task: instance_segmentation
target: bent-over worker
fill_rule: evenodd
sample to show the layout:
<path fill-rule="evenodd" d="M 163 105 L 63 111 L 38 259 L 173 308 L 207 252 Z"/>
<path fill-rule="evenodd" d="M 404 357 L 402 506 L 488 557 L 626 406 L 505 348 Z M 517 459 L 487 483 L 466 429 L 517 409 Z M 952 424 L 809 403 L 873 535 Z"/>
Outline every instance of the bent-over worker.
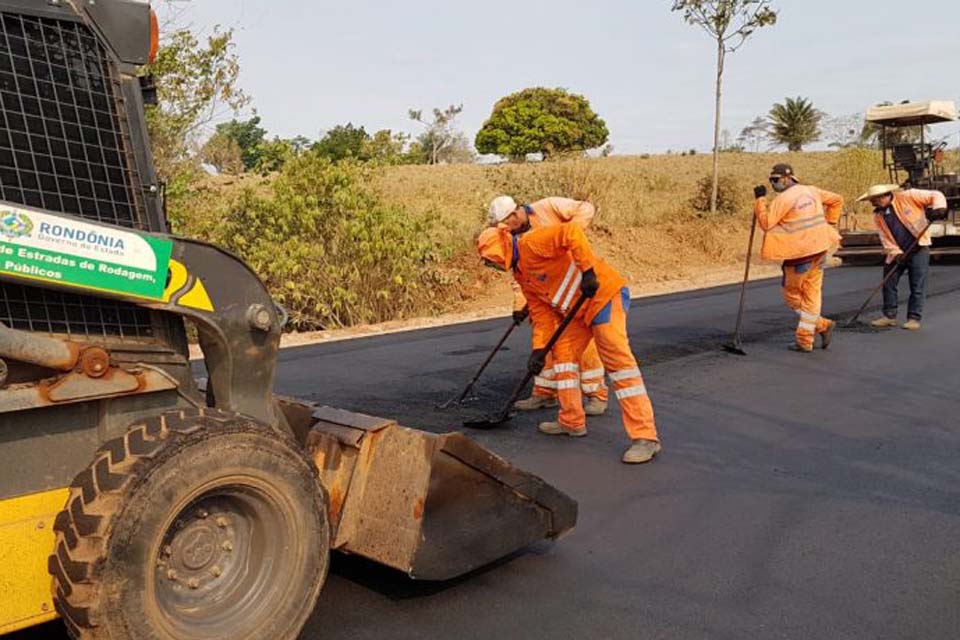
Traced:
<path fill-rule="evenodd" d="M 941 191 L 915 189 L 903 190 L 896 184 L 873 185 L 857 201 L 869 200 L 874 208 L 874 217 L 886 258 L 882 277 L 887 277 L 891 271 L 897 271 L 884 281 L 882 316 L 872 321 L 871 325 L 877 327 L 892 327 L 897 325 L 898 299 L 898 286 L 903 273 L 907 271 L 910 291 L 906 321 L 902 329 L 920 330 L 926 292 L 927 276 L 929 272 L 931 235 L 929 231 L 929 222 L 947 218 L 947 203 L 944 195 Z"/>
<path fill-rule="evenodd" d="M 504 225 L 513 233 L 521 233 L 529 229 L 568 223 L 580 225 L 583 229 L 589 226 L 596 212 L 595 207 L 589 202 L 560 197 L 549 197 L 520 207 L 511 196 L 499 196 L 490 203 L 488 212 L 491 226 Z M 604 380 L 604 370 L 595 344 L 592 340 L 584 351 L 579 361 L 580 369 L 581 390 L 586 399 L 584 410 L 587 416 L 597 416 L 605 413 L 608 405 L 608 390 Z M 514 405 L 517 410 L 526 411 L 557 406 L 557 383 L 552 354 L 547 354 L 544 368 L 535 378 L 533 391 L 530 397 L 519 401 Z M 514 321 L 519 324 L 527 315 L 527 302 L 516 280 L 510 280 L 514 293 L 513 310 Z M 547 326 L 542 330 L 552 333 L 556 326 Z M 549 322 L 553 318 L 542 318 L 539 320 Z"/>
<path fill-rule="evenodd" d="M 541 371 L 546 357 L 545 347 L 551 336 L 551 330 L 574 305 L 579 294 L 588 298 L 554 346 L 554 359 L 560 408 L 558 421 L 542 422 L 537 428 L 543 434 L 581 437 L 587 434 L 585 415 L 582 409 L 578 358 L 591 340 L 595 341 L 602 364 L 610 375 L 621 410 L 623 425 L 633 444 L 621 456 L 624 463 L 644 463 L 652 459 L 661 449 L 654 418 L 653 408 L 636 360 L 631 351 L 627 334 L 626 319 L 630 301 L 625 279 L 609 265 L 593 253 L 581 226 L 565 224 L 539 228 L 514 235 L 503 227 L 485 229 L 478 240 L 478 253 L 489 264 L 511 272 L 525 294 L 534 323 L 533 350 L 528 363 L 529 372 Z"/>

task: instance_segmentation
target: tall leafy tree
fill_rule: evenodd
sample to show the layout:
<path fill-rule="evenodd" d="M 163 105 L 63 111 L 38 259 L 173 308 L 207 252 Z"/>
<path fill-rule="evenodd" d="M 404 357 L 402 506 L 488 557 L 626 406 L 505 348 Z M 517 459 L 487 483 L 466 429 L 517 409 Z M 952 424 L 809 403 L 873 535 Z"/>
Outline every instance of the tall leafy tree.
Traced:
<path fill-rule="evenodd" d="M 537 87 L 523 90 L 500 99 L 494 106 L 493 111 L 476 136 L 475 145 L 480 153 L 496 154 L 515 160 L 523 160 L 528 154 L 541 153 L 545 158 L 558 154 L 584 151 L 601 147 L 608 142 L 609 132 L 605 122 L 593 110 L 585 97 L 560 88 L 554 89 Z"/>
<path fill-rule="evenodd" d="M 233 30 L 216 30 L 202 41 L 188 29 L 180 29 L 164 37 L 155 62 L 144 70 L 153 75 L 157 86 L 158 105 L 147 107 L 147 119 L 156 165 L 161 176 L 168 181 L 175 181 L 186 169 L 199 137 L 210 123 L 230 113 L 235 113 L 248 104 L 250 99 L 237 84 L 240 69 L 239 60 L 234 51 Z"/>
<path fill-rule="evenodd" d="M 775 24 L 777 19 L 777 13 L 771 6 L 770 0 L 674 0 L 672 11 L 681 12 L 685 21 L 706 31 L 715 41 L 717 58 L 715 82 L 715 105 L 711 213 L 716 213 L 719 182 L 720 126 L 722 77 L 724 72 L 726 56 L 740 48 L 757 29 Z"/>
<path fill-rule="evenodd" d="M 234 142 L 240 150 L 242 162 L 245 170 L 250 171 L 258 166 L 261 154 L 261 147 L 265 141 L 266 130 L 260 126 L 261 120 L 260 116 L 256 115 L 246 120 L 240 120 L 234 119 L 217 125 L 211 141 L 221 138 Z"/>
<path fill-rule="evenodd" d="M 323 137 L 313 145 L 313 150 L 320 155 L 334 162 L 350 159 L 362 160 L 365 146 L 370 139 L 369 135 L 362 126 L 356 128 L 351 122 L 344 125 L 339 125 L 327 131 Z"/>
<path fill-rule="evenodd" d="M 770 111 L 768 118 L 771 126 L 770 137 L 774 142 L 786 146 L 789 151 L 796 152 L 802 151 L 803 146 L 819 140 L 821 135 L 820 125 L 823 114 L 815 108 L 811 101 L 802 97 L 786 98 L 784 102 L 774 104 Z"/>

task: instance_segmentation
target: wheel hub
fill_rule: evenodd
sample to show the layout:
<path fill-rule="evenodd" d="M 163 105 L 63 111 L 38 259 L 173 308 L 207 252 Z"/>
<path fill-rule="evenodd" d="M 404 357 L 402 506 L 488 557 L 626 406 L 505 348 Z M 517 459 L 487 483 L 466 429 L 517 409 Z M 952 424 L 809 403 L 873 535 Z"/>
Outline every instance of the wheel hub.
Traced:
<path fill-rule="evenodd" d="M 217 503 L 217 499 L 208 499 L 183 513 L 168 533 L 161 548 L 157 563 L 160 579 L 168 582 L 167 586 L 178 592 L 183 589 L 203 591 L 214 588 L 215 582 L 229 577 L 236 564 L 234 547 L 237 536 L 237 516 L 228 512 L 227 505 Z"/>

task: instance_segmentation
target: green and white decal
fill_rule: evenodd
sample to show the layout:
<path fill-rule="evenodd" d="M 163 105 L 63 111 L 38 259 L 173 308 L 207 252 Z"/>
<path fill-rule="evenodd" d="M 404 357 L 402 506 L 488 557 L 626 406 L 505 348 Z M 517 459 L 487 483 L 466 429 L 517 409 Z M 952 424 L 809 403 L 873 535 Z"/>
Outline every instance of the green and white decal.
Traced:
<path fill-rule="evenodd" d="M 129 231 L 83 221 L 0 204 L 0 274 L 15 277 L 42 281 L 148 299 L 161 300 L 167 277 L 173 241 L 148 236 Z"/>

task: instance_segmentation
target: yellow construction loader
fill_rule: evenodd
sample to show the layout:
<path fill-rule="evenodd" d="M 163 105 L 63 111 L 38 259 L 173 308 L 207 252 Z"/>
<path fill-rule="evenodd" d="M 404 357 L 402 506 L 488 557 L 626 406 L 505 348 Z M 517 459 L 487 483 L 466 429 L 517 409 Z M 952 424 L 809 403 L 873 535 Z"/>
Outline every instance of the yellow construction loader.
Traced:
<path fill-rule="evenodd" d="M 403 427 L 390 420 L 278 397 L 272 391 L 284 314 L 253 271 L 236 257 L 207 243 L 169 235 L 144 123 L 144 104 L 154 93 L 150 79 L 137 74 L 157 50 L 156 22 L 147 4 L 125 0 L 0 0 L 0 380 L 0 635 L 61 616 L 72 637 L 123 639 L 296 639 L 321 593 L 331 551 L 356 554 L 422 579 L 442 580 L 461 575 L 542 539 L 559 537 L 576 524 L 576 502 L 457 433 L 433 434 Z M 185 319 L 195 325 L 209 376 L 202 389 L 191 373 Z"/>

